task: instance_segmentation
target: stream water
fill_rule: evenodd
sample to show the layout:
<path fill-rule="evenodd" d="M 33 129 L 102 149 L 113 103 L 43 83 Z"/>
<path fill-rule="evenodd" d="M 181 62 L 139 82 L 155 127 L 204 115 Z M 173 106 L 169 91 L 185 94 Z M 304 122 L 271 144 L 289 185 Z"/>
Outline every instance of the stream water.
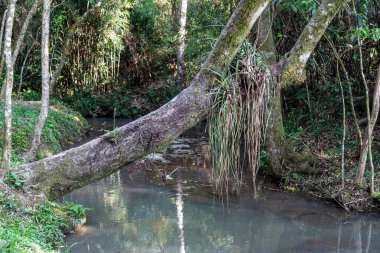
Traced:
<path fill-rule="evenodd" d="M 65 200 L 79 203 L 95 210 L 88 213 L 87 223 L 74 234 L 69 234 L 66 239 L 66 244 L 72 253 L 97 252 L 118 253 L 137 252 L 141 253 L 162 252 L 196 253 L 201 252 L 219 253 L 226 252 L 237 253 L 241 252 L 272 253 L 316 252 L 357 253 L 380 252 L 380 216 L 376 214 L 350 216 L 342 210 L 320 200 L 293 193 L 280 192 L 268 185 L 263 186 L 257 199 L 253 197 L 248 190 L 239 197 L 230 197 L 228 203 L 212 196 L 208 175 L 207 143 L 201 129 L 195 129 L 178 138 L 166 151 L 151 155 L 143 161 L 127 167 L 108 177 L 65 196 Z M 82 140 L 84 142 L 102 133 L 107 129 L 112 128 L 112 120 L 97 119 L 90 122 L 93 127 L 89 136 Z M 119 125 L 126 123 L 118 120 Z"/>

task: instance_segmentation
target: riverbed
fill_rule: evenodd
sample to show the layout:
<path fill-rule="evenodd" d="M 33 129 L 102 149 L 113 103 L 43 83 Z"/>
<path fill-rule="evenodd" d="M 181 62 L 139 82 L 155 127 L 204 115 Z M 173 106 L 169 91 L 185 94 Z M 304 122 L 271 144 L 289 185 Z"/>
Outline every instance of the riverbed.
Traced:
<path fill-rule="evenodd" d="M 209 181 L 207 143 L 202 126 L 186 133 L 175 141 L 165 150 L 159 153 L 155 153 L 140 161 L 122 169 L 109 177 L 66 195 L 65 200 L 76 202 L 95 210 L 88 213 L 87 223 L 75 233 L 67 236 L 65 243 L 72 253 L 97 252 L 117 253 L 122 252 L 171 252 L 187 253 L 206 252 L 214 253 L 231 252 L 280 253 L 309 252 L 374 253 L 380 252 L 380 216 L 376 214 L 352 215 L 322 200 L 296 193 L 279 192 L 276 187 L 269 184 L 261 185 L 258 196 L 253 196 L 249 184 L 241 196 L 231 196 L 221 199 L 214 196 Z M 84 142 L 113 128 L 113 120 L 103 119 L 90 120 L 92 127 L 89 135 L 80 142 Z M 121 125 L 126 121 L 119 120 L 114 124 Z"/>

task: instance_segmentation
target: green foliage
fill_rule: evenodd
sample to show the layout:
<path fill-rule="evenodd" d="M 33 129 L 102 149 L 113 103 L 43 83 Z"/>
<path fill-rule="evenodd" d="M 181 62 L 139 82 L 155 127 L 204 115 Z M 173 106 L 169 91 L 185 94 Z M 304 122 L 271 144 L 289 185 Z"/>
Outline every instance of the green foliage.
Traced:
<path fill-rule="evenodd" d="M 209 141 L 212 164 L 212 181 L 216 192 L 220 197 L 224 194 L 228 194 L 231 189 L 230 185 L 231 181 L 235 184 L 236 188 L 232 188 L 233 191 L 239 191 L 242 180 L 243 170 L 242 166 L 244 161 L 242 148 L 244 147 L 241 142 L 244 132 L 244 123 L 246 120 L 246 116 L 239 87 L 234 79 L 231 75 L 225 76 L 219 75 L 219 85 L 213 92 L 214 99 L 210 116 L 208 122 Z"/>
<path fill-rule="evenodd" d="M 132 100 L 130 92 L 122 86 L 121 86 L 111 93 L 99 94 L 89 87 L 83 92 L 65 98 L 65 101 L 73 106 L 74 109 L 79 112 L 83 115 L 87 117 L 113 116 L 113 109 L 116 108 L 117 112 L 116 117 L 120 117 L 127 118 L 135 116 L 132 107 L 131 100 Z"/>
<path fill-rule="evenodd" d="M 14 172 L 8 172 L 4 179 L 4 183 L 8 184 L 11 188 L 11 189 L 16 190 L 22 189 L 25 182 L 26 181 L 25 178 L 21 177 L 17 174 Z"/>
<path fill-rule="evenodd" d="M 288 1 L 284 1 L 284 6 L 283 6 L 286 10 L 290 10 L 296 13 L 308 13 L 315 14 L 319 4 L 319 1 L 315 0 L 292 0 Z M 278 2 L 278 4 L 281 3 L 281 0 L 276 2 Z"/>
<path fill-rule="evenodd" d="M 245 168 L 251 170 L 255 188 L 255 182 L 261 160 L 267 153 L 261 153 L 260 147 L 267 120 L 265 116 L 271 87 L 270 81 L 270 77 L 266 76 L 265 72 L 267 66 L 264 59 L 247 40 L 240 49 L 240 51 L 231 65 L 230 70 L 225 74 L 210 70 L 216 76 L 218 84 L 212 90 L 213 101 L 211 110 L 211 114 L 208 120 L 208 132 L 212 166 L 212 181 L 216 193 L 220 195 L 227 194 L 231 191 L 239 194 Z"/>
<path fill-rule="evenodd" d="M 0 252 L 18 253 L 41 252 L 55 252 L 58 246 L 62 243 L 64 238 L 63 229 L 73 225 L 81 219 L 85 218 L 86 213 L 89 209 L 69 202 L 65 203 L 47 202 L 37 205 L 32 208 L 24 208 L 16 201 L 14 196 L 10 195 L 6 195 L 0 191 Z"/>
<path fill-rule="evenodd" d="M 93 211 L 94 209 L 84 207 L 81 205 L 71 202 L 65 202 L 63 206 L 64 209 L 67 214 L 68 215 L 73 218 L 76 219 L 82 219 L 86 217 L 86 213 L 89 211 Z"/>
<path fill-rule="evenodd" d="M 43 149 L 40 151 L 39 158 L 45 157 L 50 154 L 59 152 L 64 144 L 68 142 L 73 141 L 81 134 L 87 126 L 87 122 L 77 113 L 67 107 L 63 104 L 53 100 L 53 104 L 50 109 L 47 120 L 42 132 L 42 139 Z M 40 112 L 40 104 L 20 103 L 13 104 L 13 120 L 12 145 L 13 149 L 12 158 L 12 163 L 14 166 L 18 165 L 22 161 L 21 156 L 30 149 L 31 135 Z M 0 128 L 2 128 L 4 115 L 0 114 Z M 2 136 L 0 136 L 0 147 L 2 142 Z M 0 103 L 0 110 L 3 107 Z"/>

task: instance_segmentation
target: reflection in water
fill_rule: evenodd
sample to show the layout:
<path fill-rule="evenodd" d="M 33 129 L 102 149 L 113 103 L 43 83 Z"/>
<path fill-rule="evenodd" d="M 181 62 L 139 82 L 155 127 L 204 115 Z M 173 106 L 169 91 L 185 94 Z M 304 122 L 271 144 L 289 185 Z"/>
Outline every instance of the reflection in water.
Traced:
<path fill-rule="evenodd" d="M 183 210 L 184 204 L 183 198 L 182 181 L 180 177 L 179 176 L 179 180 L 177 182 L 177 195 L 176 199 L 177 215 L 177 220 L 179 233 L 180 245 L 180 253 L 185 253 L 185 243 L 184 228 L 183 224 L 184 216 Z"/>
<path fill-rule="evenodd" d="M 97 252 L 118 253 L 137 252 L 141 253 L 160 252 L 223 253 L 227 252 L 284 253 L 318 252 L 329 253 L 380 253 L 380 243 L 370 243 L 380 241 L 380 218 L 375 215 L 365 215 L 358 217 L 348 217 L 342 210 L 334 208 L 318 200 L 303 197 L 296 194 L 278 192 L 264 189 L 257 200 L 254 200 L 249 191 L 238 198 L 230 197 L 228 208 L 210 194 L 211 189 L 207 173 L 204 169 L 207 165 L 207 158 L 204 153 L 207 148 L 205 139 L 186 136 L 179 139 L 161 155 L 166 161 L 164 162 L 158 160 L 144 163 L 152 171 L 144 170 L 140 173 L 135 173 L 128 167 L 102 180 L 74 192 L 65 197 L 66 200 L 74 201 L 96 209 L 88 214 L 88 223 L 76 234 L 68 235 L 66 242 L 68 247 L 72 246 L 70 252 L 77 253 Z M 168 171 L 165 184 L 161 176 L 157 176 L 157 171 Z"/>

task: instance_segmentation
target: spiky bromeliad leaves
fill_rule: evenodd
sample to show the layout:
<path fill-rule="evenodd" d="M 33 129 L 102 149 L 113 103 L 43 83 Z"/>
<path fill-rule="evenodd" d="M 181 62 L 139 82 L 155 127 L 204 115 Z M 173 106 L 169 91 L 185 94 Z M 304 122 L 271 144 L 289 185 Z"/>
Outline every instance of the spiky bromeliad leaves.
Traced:
<path fill-rule="evenodd" d="M 215 192 L 219 196 L 227 195 L 231 191 L 239 194 L 243 181 L 244 170 L 247 164 L 252 174 L 254 190 L 256 193 L 256 179 L 260 164 L 260 147 L 264 139 L 267 119 L 270 114 L 270 108 L 268 108 L 269 100 L 272 93 L 271 77 L 269 69 L 262 60 L 262 57 L 251 48 L 248 52 L 241 54 L 242 60 L 238 60 L 234 68 L 234 72 L 224 76 L 222 74 L 213 72 L 218 76 L 220 85 L 213 90 L 213 105 L 208 123 L 208 127 L 211 157 L 212 161 L 212 180 Z"/>

